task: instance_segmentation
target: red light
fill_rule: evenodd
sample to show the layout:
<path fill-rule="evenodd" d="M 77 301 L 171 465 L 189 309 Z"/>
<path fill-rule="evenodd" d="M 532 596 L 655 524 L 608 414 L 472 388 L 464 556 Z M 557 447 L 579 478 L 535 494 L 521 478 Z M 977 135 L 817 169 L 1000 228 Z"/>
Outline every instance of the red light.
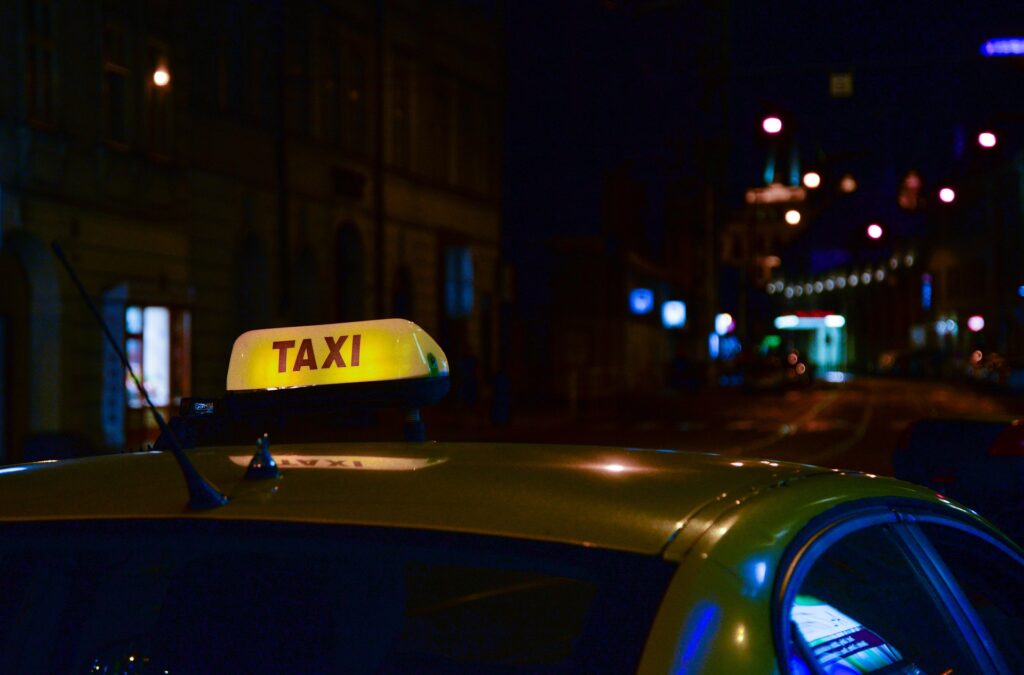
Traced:
<path fill-rule="evenodd" d="M 782 121 L 777 117 L 772 116 L 765 118 L 762 122 L 762 127 L 765 132 L 769 134 L 777 134 L 781 132 L 782 128 Z"/>
<path fill-rule="evenodd" d="M 883 229 L 880 225 L 876 223 L 871 223 L 867 228 L 867 236 L 873 240 L 877 240 L 881 238 L 883 234 Z"/>

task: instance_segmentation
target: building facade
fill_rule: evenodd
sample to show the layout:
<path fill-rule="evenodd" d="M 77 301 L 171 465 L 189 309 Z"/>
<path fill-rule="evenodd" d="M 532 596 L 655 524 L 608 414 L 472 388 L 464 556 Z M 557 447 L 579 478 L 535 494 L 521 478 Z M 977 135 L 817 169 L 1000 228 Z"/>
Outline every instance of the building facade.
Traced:
<path fill-rule="evenodd" d="M 155 432 L 119 362 L 49 247 L 53 240 L 63 248 L 159 407 L 171 412 L 182 396 L 222 394 L 232 341 L 246 329 L 400 316 L 412 319 L 439 338 L 452 359 L 490 363 L 495 360 L 498 298 L 503 55 L 501 19 L 488 3 L 349 0 L 130 1 L 3 0 L 0 4 L 0 52 L 9 66 L 0 75 L 0 339 L 0 462 L 45 455 L 52 446 L 79 453 L 144 445 Z"/>

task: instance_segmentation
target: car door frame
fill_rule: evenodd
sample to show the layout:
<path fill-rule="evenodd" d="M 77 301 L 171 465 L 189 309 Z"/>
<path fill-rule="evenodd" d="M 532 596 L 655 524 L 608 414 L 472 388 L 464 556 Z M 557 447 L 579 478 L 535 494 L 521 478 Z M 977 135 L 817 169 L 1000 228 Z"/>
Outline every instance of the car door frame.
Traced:
<path fill-rule="evenodd" d="M 966 518 L 961 519 L 956 508 L 940 509 L 923 502 L 901 498 L 889 499 L 883 498 L 856 501 L 828 510 L 810 521 L 787 547 L 778 567 L 772 597 L 771 617 L 779 671 L 784 674 L 792 672 L 789 663 L 793 654 L 788 613 L 797 593 L 812 566 L 826 550 L 849 534 L 868 528 L 890 525 L 898 543 L 909 557 L 915 572 L 930 591 L 936 594 L 947 619 L 955 626 L 969 647 L 973 660 L 982 672 L 1010 673 L 1009 669 L 986 628 L 947 566 L 926 535 L 916 524 L 924 522 L 954 527 L 998 547 L 1024 566 L 1024 556 L 997 536 L 978 527 Z"/>

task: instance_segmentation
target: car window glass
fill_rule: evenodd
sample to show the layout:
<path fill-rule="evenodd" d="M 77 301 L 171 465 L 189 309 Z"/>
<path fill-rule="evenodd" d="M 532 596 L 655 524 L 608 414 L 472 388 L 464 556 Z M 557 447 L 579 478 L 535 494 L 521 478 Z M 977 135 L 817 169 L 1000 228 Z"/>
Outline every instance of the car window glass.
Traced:
<path fill-rule="evenodd" d="M 1024 672 L 1024 585 L 1024 565 L 1020 560 L 981 538 L 954 528 L 938 525 L 924 524 L 922 528 L 947 565 L 986 627 L 1013 672 Z"/>
<path fill-rule="evenodd" d="M 827 675 L 877 672 L 915 674 L 922 673 L 978 673 L 967 646 L 941 606 L 941 602 L 899 544 L 890 526 L 877 526 L 856 531 L 835 542 L 813 562 L 790 607 L 792 672 L 813 672 L 809 662 L 816 661 L 820 670 Z"/>
<path fill-rule="evenodd" d="M 441 534 L 265 523 L 212 523 L 189 521 L 145 523 L 25 524 L 0 528 L 0 672 L 271 673 L 356 672 L 393 673 L 499 673 L 626 672 L 636 667 L 651 622 L 673 567 L 657 559 L 574 547 Z"/>

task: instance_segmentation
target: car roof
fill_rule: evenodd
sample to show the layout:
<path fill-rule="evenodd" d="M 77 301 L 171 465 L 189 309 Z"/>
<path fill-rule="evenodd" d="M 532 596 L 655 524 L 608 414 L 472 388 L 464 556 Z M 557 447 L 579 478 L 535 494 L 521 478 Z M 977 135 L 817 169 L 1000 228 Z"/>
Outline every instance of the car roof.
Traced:
<path fill-rule="evenodd" d="M 428 442 L 424 443 L 338 443 L 278 445 L 270 448 L 284 475 L 278 480 L 247 481 L 242 477 L 255 446 L 203 448 L 187 451 L 199 471 L 231 499 L 227 506 L 205 511 L 189 511 L 187 490 L 171 452 L 144 452 L 21 465 L 0 470 L 0 521 L 178 518 L 197 518 L 365 525 L 462 532 L 569 543 L 649 554 L 661 554 L 696 513 L 705 519 L 717 504 L 737 504 L 748 496 L 813 475 L 834 474 L 835 470 L 797 464 L 674 451 L 563 445 L 526 445 Z M 895 493 L 904 494 L 909 485 L 893 481 Z"/>

